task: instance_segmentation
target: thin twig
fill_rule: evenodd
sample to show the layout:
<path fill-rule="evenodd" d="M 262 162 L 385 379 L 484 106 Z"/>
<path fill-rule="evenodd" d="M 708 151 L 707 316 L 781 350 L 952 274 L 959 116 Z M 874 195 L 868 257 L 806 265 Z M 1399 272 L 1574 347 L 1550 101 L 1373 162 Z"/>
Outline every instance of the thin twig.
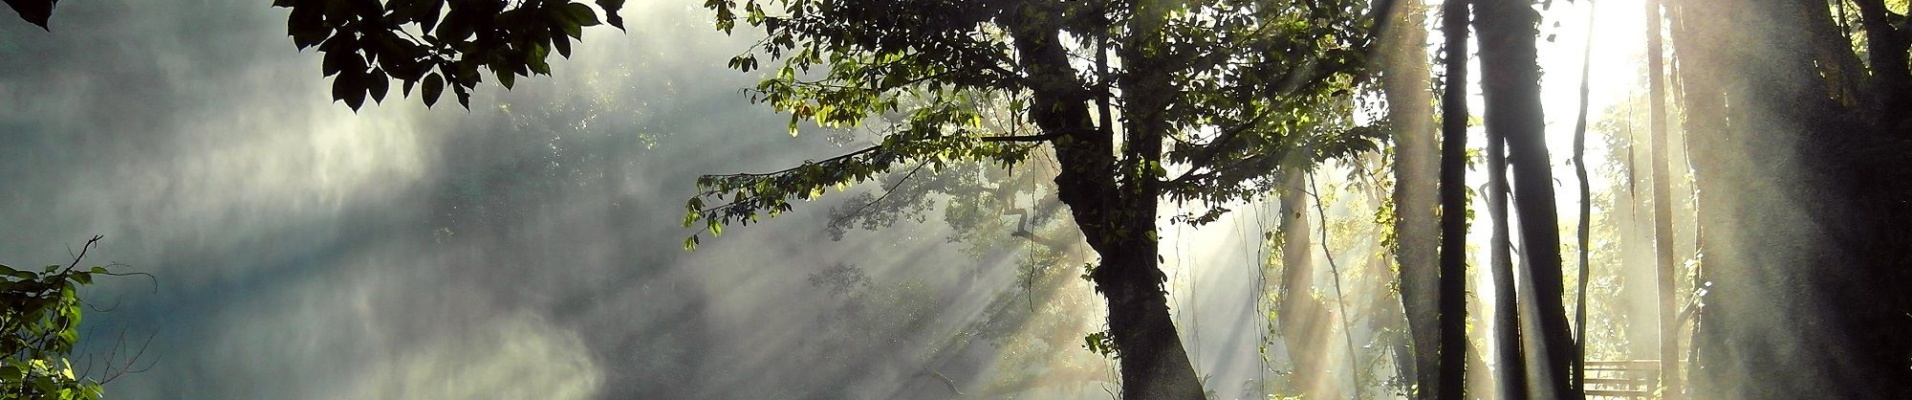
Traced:
<path fill-rule="evenodd" d="M 1336 303 L 1342 318 L 1343 329 L 1350 363 L 1349 367 L 1351 378 L 1355 381 L 1351 387 L 1355 398 L 1362 398 L 1358 375 L 1359 365 L 1354 346 L 1349 321 L 1352 317 L 1346 311 L 1345 300 L 1338 268 L 1329 245 L 1328 238 L 1329 221 L 1326 215 L 1312 171 L 1306 173 L 1309 185 L 1309 194 L 1314 200 L 1314 205 L 1321 220 L 1320 237 L 1320 244 L 1333 276 L 1337 299 Z"/>
<path fill-rule="evenodd" d="M 73 260 L 60 274 L 64 274 L 74 269 L 85 256 L 90 248 L 95 247 L 97 242 L 103 238 L 103 235 L 95 235 L 85 243 L 79 253 L 75 255 Z"/>
<path fill-rule="evenodd" d="M 928 164 L 928 159 L 920 163 L 905 175 L 897 182 L 886 189 L 884 194 L 848 213 L 831 221 L 827 226 L 834 226 L 860 214 L 865 210 L 886 199 L 895 192 L 897 188 L 906 183 L 919 171 Z"/>

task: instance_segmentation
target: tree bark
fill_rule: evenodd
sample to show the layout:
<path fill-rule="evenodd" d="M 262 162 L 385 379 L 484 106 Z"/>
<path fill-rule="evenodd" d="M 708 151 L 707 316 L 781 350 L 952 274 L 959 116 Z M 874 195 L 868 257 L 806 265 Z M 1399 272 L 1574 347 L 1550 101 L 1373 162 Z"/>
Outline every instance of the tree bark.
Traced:
<path fill-rule="evenodd" d="M 1681 2 L 1682 24 L 1692 30 L 1675 38 L 1685 72 L 1706 81 L 1686 94 L 1721 93 L 1717 103 L 1709 95 L 1705 105 L 1725 122 L 1724 129 L 1691 133 L 1693 148 L 1701 191 L 1701 225 L 1705 233 L 1707 293 L 1697 340 L 1702 361 L 1693 374 L 1695 392 L 1730 398 L 1912 398 L 1912 390 L 1900 382 L 1912 381 L 1912 344 L 1907 293 L 1908 223 L 1906 172 L 1902 157 L 1909 152 L 1894 121 L 1904 115 L 1866 115 L 1830 97 L 1822 67 L 1838 61 L 1810 32 L 1829 29 L 1823 1 L 1706 0 Z"/>
<path fill-rule="evenodd" d="M 1118 184 L 1114 141 L 1107 126 L 1095 126 L 1088 105 L 1093 100 L 1072 68 L 1060 35 L 1059 21 L 1044 17 L 1054 10 L 1043 9 L 1041 4 L 1029 3 L 1006 23 L 1031 85 L 1031 120 L 1046 133 L 1062 136 L 1053 146 L 1060 168 L 1057 178 L 1058 198 L 1066 204 L 1090 246 L 1103 258 L 1089 274 L 1096 289 L 1108 301 L 1110 336 L 1118 354 L 1123 399 L 1203 399 L 1204 393 L 1170 316 L 1162 283 L 1165 277 L 1158 265 L 1159 245 L 1155 229 L 1158 194 L 1157 179 L 1131 176 Z M 1141 71 L 1124 76 L 1128 139 L 1123 161 L 1133 163 L 1161 159 L 1161 136 L 1167 131 L 1160 114 L 1168 102 L 1165 69 L 1150 69 L 1151 60 L 1131 54 L 1125 46 L 1125 71 Z M 1158 24 L 1165 12 L 1159 5 L 1143 5 L 1135 24 Z M 1130 37 L 1136 41 L 1159 40 L 1159 29 L 1137 29 Z"/>
<path fill-rule="evenodd" d="M 1488 249 L 1490 260 L 1489 265 L 1495 293 L 1494 318 L 1498 391 L 1503 399 L 1525 399 L 1529 397 L 1527 363 L 1515 280 L 1509 228 L 1507 166 L 1504 132 L 1491 130 L 1486 132 L 1486 167 L 1488 174 L 1487 201 L 1489 209 L 1491 229 L 1490 241 Z"/>
<path fill-rule="evenodd" d="M 1540 332 L 1545 344 L 1541 356 L 1549 370 L 1544 372 L 1556 398 L 1581 399 L 1580 390 L 1569 383 L 1573 352 L 1573 341 L 1564 306 L 1558 220 L 1549 157 L 1544 134 L 1544 122 L 1539 89 L 1536 41 L 1539 15 L 1526 0 L 1484 0 L 1475 8 L 1479 16 L 1474 25 L 1480 32 L 1483 92 L 1485 101 L 1484 121 L 1488 130 L 1504 132 L 1514 173 L 1515 203 L 1519 210 L 1523 247 L 1530 275 L 1535 283 Z"/>
<path fill-rule="evenodd" d="M 1498 131 L 1488 131 L 1487 136 L 1486 153 L 1488 178 L 1487 199 L 1492 227 L 1489 248 L 1491 275 L 1495 294 L 1494 317 L 1498 385 L 1501 398 L 1513 400 L 1528 399 L 1528 377 L 1512 259 L 1508 215 L 1508 189 L 1506 174 L 1505 140 Z"/>
<path fill-rule="evenodd" d="M 1464 0 L 1446 0 L 1443 9 L 1443 31 L 1445 39 L 1445 91 L 1443 95 L 1440 196 L 1441 208 L 1441 233 L 1439 291 L 1440 317 L 1439 348 L 1440 362 L 1437 385 L 1434 389 L 1441 400 L 1461 400 L 1465 393 L 1465 354 L 1467 347 L 1465 293 L 1466 188 L 1465 177 L 1466 122 L 1468 118 L 1466 88 L 1468 2 Z"/>
<path fill-rule="evenodd" d="M 1665 399 L 1677 398 L 1680 388 L 1678 339 L 1679 323 L 1675 306 L 1678 295 L 1676 291 L 1677 273 L 1672 216 L 1671 182 L 1672 178 L 1669 165 L 1665 102 L 1661 7 L 1659 0 L 1649 0 L 1646 7 L 1647 23 L 1647 66 L 1651 175 L 1654 216 L 1654 235 L 1659 299 L 1658 306 L 1660 332 L 1659 349 L 1661 363 L 1660 378 Z"/>
<path fill-rule="evenodd" d="M 1332 328 L 1332 318 L 1323 302 L 1312 295 L 1314 265 L 1312 255 L 1311 226 L 1307 218 L 1308 208 L 1305 175 L 1295 168 L 1296 173 L 1284 174 L 1280 188 L 1282 270 L 1280 296 L 1277 315 L 1282 338 L 1294 368 L 1291 379 L 1304 396 L 1310 398 L 1342 398 L 1332 377 L 1328 342 Z"/>
<path fill-rule="evenodd" d="M 1410 374 L 1419 389 L 1415 398 L 1432 399 L 1439 365 L 1438 347 L 1438 292 L 1435 287 L 1439 275 L 1438 252 L 1439 224 L 1436 217 L 1439 159 L 1432 118 L 1429 68 L 1426 51 L 1427 37 L 1425 16 L 1421 0 L 1399 0 L 1389 14 L 1390 29 L 1382 33 L 1384 42 L 1382 87 L 1389 105 L 1388 117 L 1394 128 L 1395 157 L 1394 174 L 1395 232 L 1401 306 L 1405 312 L 1414 364 Z"/>
<path fill-rule="evenodd" d="M 1575 314 L 1577 332 L 1574 350 L 1571 384 L 1579 388 L 1585 389 L 1585 367 L 1587 343 L 1587 289 L 1591 277 L 1589 266 L 1592 197 L 1585 157 L 1585 144 L 1588 115 L 1589 82 L 1594 20 L 1595 14 L 1589 3 L 1587 39 L 1583 45 L 1583 61 L 1580 80 L 1578 112 L 1573 141 L 1573 160 L 1580 198 L 1577 232 L 1578 265 L 1579 269 L 1576 307 Z"/>

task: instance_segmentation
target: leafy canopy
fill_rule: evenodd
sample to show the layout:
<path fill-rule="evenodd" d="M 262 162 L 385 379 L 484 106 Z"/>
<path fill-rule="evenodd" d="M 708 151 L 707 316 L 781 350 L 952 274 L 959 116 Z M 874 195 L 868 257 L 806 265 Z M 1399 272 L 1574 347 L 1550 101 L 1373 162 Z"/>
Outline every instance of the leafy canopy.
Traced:
<path fill-rule="evenodd" d="M 1022 164 L 1036 149 L 1150 135 L 1169 138 L 1167 152 L 1154 156 L 1125 151 L 1094 162 L 1064 160 L 1063 170 L 1104 169 L 1126 185 L 1152 184 L 1166 199 L 1221 204 L 1262 194 L 1272 183 L 1276 167 L 1299 155 L 1314 161 L 1370 149 L 1381 130 L 1356 126 L 1346 117 L 1348 93 L 1363 79 L 1372 37 L 1366 1 L 1200 0 L 1174 2 L 1154 33 L 1138 30 L 1136 4 L 1129 1 L 989 0 L 708 0 L 719 28 L 730 33 L 739 22 L 764 30 L 765 37 L 749 51 L 732 59 L 728 66 L 743 71 L 763 70 L 764 58 L 772 61 L 765 78 L 751 90 L 753 100 L 789 114 L 792 135 L 805 120 L 827 128 L 869 127 L 881 133 L 868 148 L 774 172 L 706 176 L 699 179 L 700 194 L 689 200 L 685 226 L 701 223 L 714 235 L 726 224 L 751 222 L 791 210 L 791 201 L 816 198 L 827 189 L 865 181 L 894 169 L 925 164 L 940 170 L 953 161 L 976 161 L 1004 165 Z M 1159 132 L 1136 131 L 1129 100 L 1148 75 L 1166 76 L 1166 90 L 1150 95 L 1168 105 L 1144 117 L 1159 119 L 1167 129 Z M 1089 102 L 1100 108 L 1095 124 L 1060 130 L 1039 120 L 1061 108 L 1082 107 Z M 1022 122 L 985 127 L 981 117 L 991 107 L 1006 109 Z M 1183 217 L 1190 223 L 1210 222 L 1226 209 Z M 1065 57 L 1045 57 L 1058 47 Z M 691 236 L 684 245 L 693 248 L 699 237 Z"/>
<path fill-rule="evenodd" d="M 368 98 L 380 103 L 389 92 L 392 81 L 400 82 L 402 95 L 409 96 L 416 86 L 425 105 L 434 105 L 448 86 L 463 106 L 469 108 L 469 95 L 488 71 L 508 90 L 517 77 L 551 73 L 548 57 L 554 51 L 562 57 L 570 57 L 572 42 L 581 38 L 583 28 L 606 22 L 623 30 L 623 21 L 618 14 L 625 0 L 594 0 L 607 17 L 601 22 L 596 10 L 584 3 L 555 0 L 274 0 L 274 7 L 291 8 L 287 29 L 298 49 L 316 47 L 323 55 L 323 75 L 333 77 L 332 96 L 357 110 Z"/>

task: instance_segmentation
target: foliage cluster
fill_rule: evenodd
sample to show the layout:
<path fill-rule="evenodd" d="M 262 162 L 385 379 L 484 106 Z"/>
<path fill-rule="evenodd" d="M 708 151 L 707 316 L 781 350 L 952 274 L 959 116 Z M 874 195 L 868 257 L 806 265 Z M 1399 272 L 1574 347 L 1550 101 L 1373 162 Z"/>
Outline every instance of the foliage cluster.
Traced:
<path fill-rule="evenodd" d="M 79 339 L 79 326 L 82 320 L 82 303 L 77 293 L 80 286 L 91 284 L 94 275 L 111 275 L 105 267 L 77 268 L 78 258 L 71 265 L 48 265 L 37 272 L 0 265 L 0 354 L 5 356 L 4 364 L 0 364 L 0 398 L 43 399 L 99 399 L 103 394 L 101 383 L 77 374 L 67 356 L 73 351 Z"/>
<path fill-rule="evenodd" d="M 469 107 L 470 93 L 483 79 L 484 72 L 489 71 L 503 87 L 512 88 L 517 77 L 551 73 L 548 56 L 553 52 L 569 58 L 573 41 L 581 39 L 582 28 L 606 23 L 622 29 L 624 24 L 618 13 L 625 0 L 595 0 L 596 6 L 607 14 L 603 21 L 590 5 L 562 0 L 274 0 L 274 6 L 289 8 L 288 32 L 299 49 L 315 48 L 324 55 L 322 66 L 324 76 L 334 77 L 331 96 L 357 110 L 368 98 L 381 103 L 394 80 L 400 82 L 402 95 L 409 96 L 416 86 L 425 105 L 434 105 L 448 85 L 462 106 Z"/>

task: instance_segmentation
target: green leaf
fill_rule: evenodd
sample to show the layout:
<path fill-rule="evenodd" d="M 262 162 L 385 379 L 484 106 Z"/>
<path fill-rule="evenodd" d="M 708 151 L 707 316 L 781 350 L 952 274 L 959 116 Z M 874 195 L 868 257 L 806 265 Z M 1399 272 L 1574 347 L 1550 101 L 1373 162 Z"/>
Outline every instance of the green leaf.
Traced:
<path fill-rule="evenodd" d="M 683 248 L 687 251 L 694 251 L 698 245 L 699 241 L 698 236 L 694 235 L 688 237 L 683 244 Z"/>
<path fill-rule="evenodd" d="M 589 6 L 579 3 L 569 3 L 561 6 L 560 10 L 579 26 L 586 27 L 598 25 L 601 23 L 596 14 Z"/>
<path fill-rule="evenodd" d="M 530 72 L 540 74 L 549 75 L 551 71 L 550 65 L 545 61 L 548 56 L 549 49 L 544 46 L 537 44 L 533 44 L 529 47 L 526 59 Z"/>

